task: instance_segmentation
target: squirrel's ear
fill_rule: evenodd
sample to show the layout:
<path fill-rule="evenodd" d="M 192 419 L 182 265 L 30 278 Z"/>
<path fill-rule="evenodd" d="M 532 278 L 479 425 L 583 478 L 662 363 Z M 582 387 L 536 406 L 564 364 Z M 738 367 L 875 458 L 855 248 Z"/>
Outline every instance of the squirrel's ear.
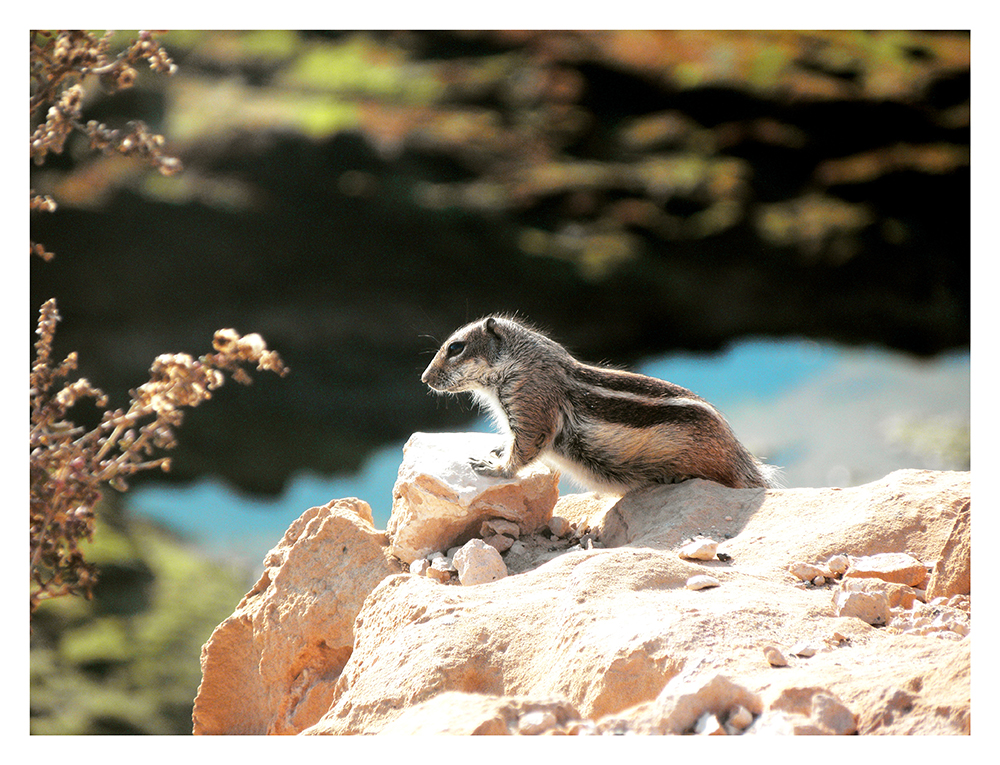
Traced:
<path fill-rule="evenodd" d="M 497 323 L 494 317 L 491 316 L 486 319 L 485 326 L 485 330 L 489 333 L 494 335 L 500 338 L 500 334 L 497 329 Z"/>

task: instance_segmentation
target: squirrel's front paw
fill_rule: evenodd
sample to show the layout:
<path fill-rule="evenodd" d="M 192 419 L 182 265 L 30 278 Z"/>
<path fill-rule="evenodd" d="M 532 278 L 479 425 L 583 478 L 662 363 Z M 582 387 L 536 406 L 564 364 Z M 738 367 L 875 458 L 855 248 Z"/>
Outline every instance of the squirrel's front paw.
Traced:
<path fill-rule="evenodd" d="M 483 476 L 496 478 L 507 477 L 504 469 L 502 465 L 492 461 L 475 458 L 469 460 L 471 466 L 476 473 Z"/>

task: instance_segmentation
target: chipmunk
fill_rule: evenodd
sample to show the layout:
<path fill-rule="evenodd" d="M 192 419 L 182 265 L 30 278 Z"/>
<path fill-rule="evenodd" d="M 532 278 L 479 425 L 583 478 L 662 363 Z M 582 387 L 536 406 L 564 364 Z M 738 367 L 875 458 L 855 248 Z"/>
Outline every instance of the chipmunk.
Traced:
<path fill-rule="evenodd" d="M 620 494 L 644 486 L 701 478 L 734 488 L 770 487 L 772 468 L 756 460 L 738 440 L 724 418 L 711 404 L 681 386 L 644 375 L 581 363 L 559 344 L 519 320 L 504 316 L 489 316 L 458 329 L 444 343 L 420 378 L 434 391 L 452 393 L 471 392 L 479 404 L 491 412 L 498 425 L 505 428 L 511 439 L 485 459 L 474 457 L 470 460 L 475 471 L 482 475 L 508 478 L 539 458 L 594 490 Z"/>

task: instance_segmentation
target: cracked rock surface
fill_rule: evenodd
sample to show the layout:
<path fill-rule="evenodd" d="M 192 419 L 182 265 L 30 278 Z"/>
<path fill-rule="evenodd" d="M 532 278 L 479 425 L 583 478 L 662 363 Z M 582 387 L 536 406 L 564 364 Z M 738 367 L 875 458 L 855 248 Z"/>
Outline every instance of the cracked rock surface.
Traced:
<path fill-rule="evenodd" d="M 454 560 L 463 546 L 501 557 L 508 575 L 463 585 L 456 571 L 432 578 L 427 566 L 394 558 L 391 536 L 374 528 L 361 500 L 340 500 L 306 511 L 267 558 L 264 576 L 202 649 L 203 680 L 195 703 L 194 732 L 342 734 L 417 733 L 553 735 L 620 734 L 968 734 L 970 730 L 971 596 L 969 582 L 970 473 L 905 470 L 864 486 L 845 489 L 732 490 L 700 479 L 636 492 L 621 498 L 571 494 L 532 512 L 532 528 L 523 530 L 510 512 L 459 525 L 469 539 L 437 540 L 434 560 Z M 851 593 L 871 596 L 885 612 L 874 622 L 838 607 Z M 714 559 L 683 558 L 679 552 L 694 539 L 718 542 Z M 513 540 L 503 551 L 479 537 L 480 532 Z M 689 589 L 693 577 L 712 577 L 717 586 Z M 434 534 L 432 517 L 420 520 Z"/>

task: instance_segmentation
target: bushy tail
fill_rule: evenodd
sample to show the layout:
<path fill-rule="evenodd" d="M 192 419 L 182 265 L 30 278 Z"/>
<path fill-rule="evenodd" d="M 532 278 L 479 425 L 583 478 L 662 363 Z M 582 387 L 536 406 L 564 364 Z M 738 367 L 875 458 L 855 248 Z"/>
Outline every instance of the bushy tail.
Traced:
<path fill-rule="evenodd" d="M 778 489 L 785 488 L 783 477 L 783 468 L 779 466 L 769 464 L 758 461 L 758 467 L 766 483 L 768 488 Z"/>

